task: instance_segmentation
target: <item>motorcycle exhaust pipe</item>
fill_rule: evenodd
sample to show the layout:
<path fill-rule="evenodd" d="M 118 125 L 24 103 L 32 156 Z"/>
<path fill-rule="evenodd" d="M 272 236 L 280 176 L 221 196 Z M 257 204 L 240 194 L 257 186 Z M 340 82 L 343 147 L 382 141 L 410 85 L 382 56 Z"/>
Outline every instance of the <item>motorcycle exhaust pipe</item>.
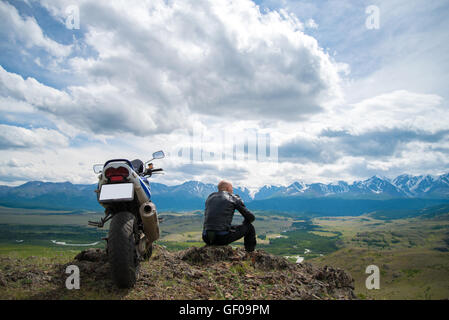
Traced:
<path fill-rule="evenodd" d="M 158 239 L 160 235 L 159 232 L 159 222 L 157 216 L 157 212 L 155 204 L 152 202 L 147 202 L 140 205 L 139 212 L 143 223 L 145 235 L 149 242 L 151 243 Z"/>

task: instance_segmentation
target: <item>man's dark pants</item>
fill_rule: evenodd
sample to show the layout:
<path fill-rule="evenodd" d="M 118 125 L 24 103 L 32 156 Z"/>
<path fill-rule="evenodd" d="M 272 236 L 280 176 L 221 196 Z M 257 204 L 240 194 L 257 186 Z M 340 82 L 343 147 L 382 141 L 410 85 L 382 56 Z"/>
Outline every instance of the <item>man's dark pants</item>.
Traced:
<path fill-rule="evenodd" d="M 226 234 L 212 234 L 203 233 L 203 241 L 208 245 L 226 245 L 231 243 L 244 237 L 244 242 L 245 250 L 249 252 L 254 251 L 256 244 L 256 234 L 254 226 L 250 223 L 245 222 L 240 225 L 232 226 L 230 231 Z"/>

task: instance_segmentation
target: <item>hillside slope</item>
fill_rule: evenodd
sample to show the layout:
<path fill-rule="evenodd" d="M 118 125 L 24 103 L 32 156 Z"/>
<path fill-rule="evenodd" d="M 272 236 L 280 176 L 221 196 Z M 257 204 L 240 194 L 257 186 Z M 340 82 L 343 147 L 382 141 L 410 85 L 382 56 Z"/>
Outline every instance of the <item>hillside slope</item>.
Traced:
<path fill-rule="evenodd" d="M 129 290 L 118 290 L 109 278 L 109 265 L 104 251 L 100 249 L 89 249 L 81 252 L 71 261 L 63 263 L 52 263 L 51 259 L 41 260 L 36 257 L 22 258 L 0 257 L 0 299 L 182 299 L 353 299 L 354 282 L 351 276 L 343 270 L 326 267 L 316 267 L 307 263 L 296 265 L 283 258 L 271 255 L 261 250 L 248 254 L 240 248 L 234 249 L 228 246 L 216 247 L 189 248 L 185 250 L 173 253 L 160 246 L 156 246 L 152 258 L 141 265 L 140 275 L 135 287 Z M 65 281 L 68 275 L 64 273 L 67 265 L 77 265 L 80 270 L 80 290 L 69 290 L 65 288 Z"/>

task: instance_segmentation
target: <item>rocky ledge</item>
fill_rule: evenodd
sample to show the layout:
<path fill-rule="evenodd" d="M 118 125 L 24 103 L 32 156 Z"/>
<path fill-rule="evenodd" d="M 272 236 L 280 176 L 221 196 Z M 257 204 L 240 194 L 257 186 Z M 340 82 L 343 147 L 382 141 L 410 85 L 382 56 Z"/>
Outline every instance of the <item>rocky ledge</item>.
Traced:
<path fill-rule="evenodd" d="M 12 266 L 7 267 L 8 272 L 3 273 L 0 279 L 0 286 L 17 288 L 17 281 L 27 278 L 28 294 L 23 294 L 25 298 L 50 299 L 81 299 L 85 298 L 106 299 L 277 299 L 354 299 L 354 279 L 345 271 L 327 266 L 318 267 L 306 262 L 295 264 L 283 258 L 258 250 L 249 254 L 242 249 L 228 246 L 192 247 L 182 251 L 170 252 L 162 246 L 155 245 L 154 253 L 150 260 L 141 264 L 138 280 L 134 288 L 126 290 L 116 288 L 110 278 L 109 265 L 105 251 L 101 249 L 90 249 L 80 252 L 73 260 L 63 264 L 47 264 L 47 268 L 43 270 L 29 263 L 17 274 Z M 81 285 L 79 290 L 66 290 L 65 279 L 69 276 L 65 273 L 67 265 L 78 265 L 80 272 Z"/>

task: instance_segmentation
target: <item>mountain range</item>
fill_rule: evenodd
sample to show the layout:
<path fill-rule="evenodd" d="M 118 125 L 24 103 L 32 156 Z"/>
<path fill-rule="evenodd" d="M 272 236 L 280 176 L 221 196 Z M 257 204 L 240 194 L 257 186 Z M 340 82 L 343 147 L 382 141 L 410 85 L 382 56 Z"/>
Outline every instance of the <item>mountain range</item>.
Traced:
<path fill-rule="evenodd" d="M 254 200 L 260 200 L 273 197 L 296 196 L 323 197 L 340 197 L 377 199 L 384 198 L 449 198 L 449 173 L 438 176 L 425 175 L 415 176 L 405 174 L 392 179 L 384 177 L 374 176 L 366 180 L 360 181 L 356 181 L 350 184 L 344 181 L 340 181 L 328 184 L 318 183 L 307 184 L 300 182 L 296 182 L 286 187 L 263 186 L 254 196 Z"/>
<path fill-rule="evenodd" d="M 377 176 L 361 181 L 356 181 L 350 184 L 344 181 L 329 184 L 317 183 L 308 184 L 301 182 L 295 182 L 287 186 L 279 186 L 267 185 L 253 192 L 246 188 L 235 187 L 234 192 L 240 195 L 248 207 L 259 210 L 267 210 L 297 212 L 306 212 L 318 214 L 358 214 L 375 210 L 387 210 L 391 208 L 404 209 L 421 209 L 427 206 L 449 202 L 449 173 L 438 176 L 425 175 L 415 176 L 403 174 L 393 179 Z M 50 182 L 32 181 L 16 187 L 0 186 L 0 205 L 9 207 L 74 210 L 101 210 L 95 195 L 96 184 L 73 184 L 69 182 L 54 183 Z M 209 194 L 216 191 L 216 185 L 195 181 L 188 181 L 182 184 L 171 186 L 159 183 L 151 183 L 153 199 L 161 210 L 192 210 L 204 208 L 204 201 Z"/>

